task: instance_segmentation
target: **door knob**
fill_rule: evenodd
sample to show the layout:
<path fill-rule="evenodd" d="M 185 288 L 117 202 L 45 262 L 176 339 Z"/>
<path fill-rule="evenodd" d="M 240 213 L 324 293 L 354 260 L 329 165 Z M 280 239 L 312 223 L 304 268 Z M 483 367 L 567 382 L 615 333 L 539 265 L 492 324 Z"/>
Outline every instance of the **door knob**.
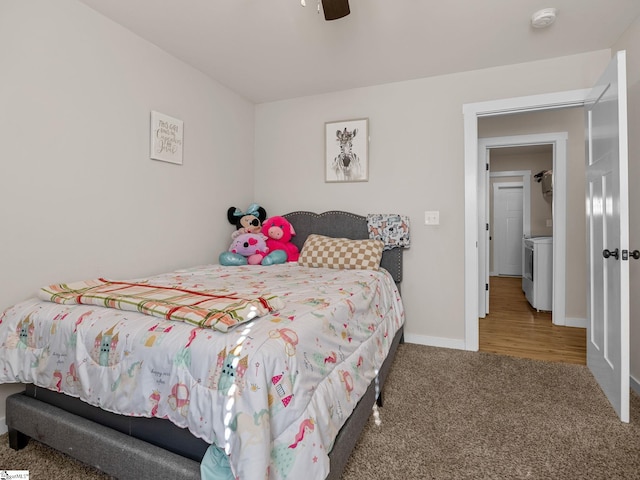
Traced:
<path fill-rule="evenodd" d="M 635 260 L 640 259 L 640 252 L 639 250 L 635 250 L 630 253 L 630 254 Z"/>
<path fill-rule="evenodd" d="M 603 250 L 603 257 L 606 259 L 610 258 L 608 257 L 613 257 L 617 260 L 619 257 L 619 251 L 617 247 L 614 251 L 610 251 L 607 249 Z M 639 255 L 640 257 L 640 253 L 639 251 Z"/>

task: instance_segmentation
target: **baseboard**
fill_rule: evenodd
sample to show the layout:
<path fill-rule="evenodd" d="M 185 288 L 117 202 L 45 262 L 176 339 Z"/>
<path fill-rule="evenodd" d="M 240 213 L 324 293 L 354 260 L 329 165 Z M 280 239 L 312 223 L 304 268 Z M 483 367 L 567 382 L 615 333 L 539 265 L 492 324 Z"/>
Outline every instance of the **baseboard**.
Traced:
<path fill-rule="evenodd" d="M 640 394 L 640 381 L 639 381 L 632 376 L 630 376 L 630 385 L 631 389 L 637 393 L 639 396 Z"/>
<path fill-rule="evenodd" d="M 423 345 L 454 349 L 463 350 L 465 349 L 465 345 L 464 340 L 435 337 L 412 334 L 405 333 L 405 342 Z"/>
<path fill-rule="evenodd" d="M 0 420 L 0 435 L 3 435 L 8 432 L 8 428 L 6 424 L 6 417 L 1 417 Z"/>
<path fill-rule="evenodd" d="M 587 320 L 583 318 L 576 318 L 566 317 L 565 320 L 565 326 L 572 327 L 583 328 L 587 328 Z"/>

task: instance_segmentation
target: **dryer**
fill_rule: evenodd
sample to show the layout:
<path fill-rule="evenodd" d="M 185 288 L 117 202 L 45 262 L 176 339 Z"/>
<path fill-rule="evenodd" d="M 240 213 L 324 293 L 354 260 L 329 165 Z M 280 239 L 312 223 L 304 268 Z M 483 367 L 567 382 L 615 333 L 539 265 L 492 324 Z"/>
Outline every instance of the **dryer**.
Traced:
<path fill-rule="evenodd" d="M 538 311 L 552 311 L 553 275 L 553 237 L 533 237 L 523 239 L 523 265 L 522 288 L 530 305 Z"/>

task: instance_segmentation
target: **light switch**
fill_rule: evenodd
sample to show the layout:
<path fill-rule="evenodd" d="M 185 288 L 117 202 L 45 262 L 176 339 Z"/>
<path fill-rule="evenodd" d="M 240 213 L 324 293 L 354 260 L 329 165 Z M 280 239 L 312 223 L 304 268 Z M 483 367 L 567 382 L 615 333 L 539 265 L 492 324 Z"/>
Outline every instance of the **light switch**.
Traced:
<path fill-rule="evenodd" d="M 439 225 L 439 211 L 425 211 L 425 225 Z"/>

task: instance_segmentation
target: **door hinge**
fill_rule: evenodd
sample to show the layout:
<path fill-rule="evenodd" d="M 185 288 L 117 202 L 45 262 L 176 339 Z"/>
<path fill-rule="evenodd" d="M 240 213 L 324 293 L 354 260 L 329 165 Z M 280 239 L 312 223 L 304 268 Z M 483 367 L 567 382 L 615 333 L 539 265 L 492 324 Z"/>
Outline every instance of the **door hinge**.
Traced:
<path fill-rule="evenodd" d="M 486 223 L 486 231 L 489 231 L 489 225 L 490 224 Z"/>
<path fill-rule="evenodd" d="M 489 171 L 489 163 L 486 163 L 486 171 Z"/>
<path fill-rule="evenodd" d="M 488 291 L 489 290 L 489 286 L 487 282 L 485 285 L 485 290 Z"/>

